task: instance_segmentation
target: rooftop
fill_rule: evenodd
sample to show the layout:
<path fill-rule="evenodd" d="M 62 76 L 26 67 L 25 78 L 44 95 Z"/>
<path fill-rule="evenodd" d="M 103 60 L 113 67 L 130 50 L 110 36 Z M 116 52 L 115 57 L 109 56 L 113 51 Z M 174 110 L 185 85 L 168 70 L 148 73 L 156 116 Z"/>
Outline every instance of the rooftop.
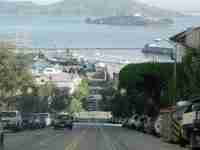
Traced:
<path fill-rule="evenodd" d="M 188 28 L 184 31 L 177 34 L 171 37 L 170 36 L 170 40 L 175 42 L 180 43 L 187 47 L 189 46 L 187 45 L 185 45 L 185 40 L 186 36 L 190 34 L 195 31 L 200 30 L 200 26 L 196 26 L 198 27 L 194 27 Z"/>
<path fill-rule="evenodd" d="M 60 72 L 60 73 L 52 75 L 49 75 L 50 80 L 56 82 L 62 82 L 60 81 L 65 82 L 71 82 L 76 76 L 73 74 L 66 73 L 62 72 Z"/>

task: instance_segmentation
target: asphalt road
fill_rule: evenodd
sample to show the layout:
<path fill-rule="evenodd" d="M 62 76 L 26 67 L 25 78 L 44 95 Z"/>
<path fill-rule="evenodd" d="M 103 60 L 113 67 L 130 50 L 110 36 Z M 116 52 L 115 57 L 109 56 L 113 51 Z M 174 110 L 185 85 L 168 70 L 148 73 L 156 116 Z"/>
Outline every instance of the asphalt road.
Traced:
<path fill-rule="evenodd" d="M 169 144 L 163 142 L 158 138 L 153 137 L 153 136 L 126 129 L 116 126 L 105 125 L 103 126 L 100 124 L 94 126 L 94 125 L 79 124 L 74 127 L 72 131 L 67 129 L 61 130 L 55 130 L 50 128 L 39 130 L 29 131 L 25 131 L 17 133 L 7 133 L 5 137 L 5 142 L 3 150 L 185 150 L 178 146 Z"/>

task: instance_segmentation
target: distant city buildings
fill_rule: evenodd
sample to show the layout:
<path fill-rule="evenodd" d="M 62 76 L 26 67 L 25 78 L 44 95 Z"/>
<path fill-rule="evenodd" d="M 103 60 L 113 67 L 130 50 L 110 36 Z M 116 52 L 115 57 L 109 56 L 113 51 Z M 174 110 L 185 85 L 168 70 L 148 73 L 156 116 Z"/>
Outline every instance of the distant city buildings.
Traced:
<path fill-rule="evenodd" d="M 45 58 L 41 59 L 42 58 L 33 59 L 35 60 L 35 61 L 30 69 L 30 71 L 34 77 L 37 85 L 43 85 L 49 82 L 53 83 L 60 91 L 65 93 L 66 94 L 73 94 L 80 83 L 82 79 L 81 78 L 79 75 L 77 70 L 80 69 L 76 66 L 72 65 L 65 65 L 62 63 L 55 61 L 56 62 L 52 63 L 52 58 L 50 62 L 50 60 Z"/>
<path fill-rule="evenodd" d="M 73 94 L 78 86 L 81 82 L 82 80 L 79 76 L 78 74 L 64 73 L 63 71 L 62 73 L 54 74 L 55 75 L 50 75 L 48 76 L 50 81 L 55 84 L 55 85 L 58 89 L 63 90 L 63 89 L 67 91 L 65 92 L 68 92 L 68 94 Z"/>

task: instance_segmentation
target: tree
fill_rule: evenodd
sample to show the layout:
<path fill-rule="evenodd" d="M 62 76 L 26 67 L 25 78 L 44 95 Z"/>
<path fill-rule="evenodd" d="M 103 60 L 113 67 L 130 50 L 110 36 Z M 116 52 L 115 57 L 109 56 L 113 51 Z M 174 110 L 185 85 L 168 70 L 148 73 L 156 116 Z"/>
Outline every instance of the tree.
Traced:
<path fill-rule="evenodd" d="M 87 80 L 82 80 L 77 89 L 73 95 L 73 96 L 72 100 L 73 98 L 76 99 L 78 102 L 79 100 L 79 102 L 82 106 L 80 107 L 85 108 L 86 108 L 87 103 L 86 99 L 87 101 L 87 97 L 89 94 L 89 88 Z"/>
<path fill-rule="evenodd" d="M 82 108 L 83 110 L 82 106 L 82 102 L 78 99 L 77 99 L 74 97 L 73 96 L 70 102 L 70 104 L 68 110 L 70 114 L 73 114 L 81 112 Z"/>
<path fill-rule="evenodd" d="M 67 97 L 63 95 L 58 95 L 60 94 L 56 95 L 58 94 L 54 95 L 53 99 L 52 97 L 52 103 L 51 101 L 50 107 L 51 111 L 56 112 L 58 112 L 66 110 L 70 103 L 69 102 L 70 99 Z M 57 93 L 60 91 L 55 92 Z"/>
<path fill-rule="evenodd" d="M 127 96 L 124 96 L 122 95 L 118 92 L 117 92 L 111 101 L 112 105 L 111 106 L 111 111 L 113 116 L 121 118 L 119 117 L 127 118 L 125 117 L 130 117 L 132 113 L 130 110 L 131 110 L 132 106 L 130 102 L 130 99 L 129 101 Z"/>
<path fill-rule="evenodd" d="M 147 113 L 151 112 L 150 114 L 154 116 L 158 114 L 160 107 L 164 107 L 168 106 L 172 104 L 170 99 L 174 93 L 171 85 L 173 77 L 173 64 L 169 63 L 144 63 L 142 64 L 130 64 L 126 66 L 120 71 L 119 78 L 119 90 L 122 88 L 126 89 L 129 98 L 130 104 L 134 107 L 130 107 L 128 108 L 135 109 L 138 113 L 143 112 Z M 184 95 L 185 88 L 184 84 L 185 76 L 183 66 L 182 64 L 177 64 L 177 99 L 182 98 Z M 134 110 L 129 110 L 130 113 Z M 172 92 L 169 91 L 172 90 Z"/>
<path fill-rule="evenodd" d="M 49 82 L 45 83 L 47 84 L 41 85 L 33 85 L 32 88 L 32 92 L 23 92 L 20 96 L 17 101 L 17 105 L 18 109 L 22 111 L 23 112 L 47 112 L 51 110 L 51 107 L 50 107 L 53 100 L 53 98 L 56 94 L 56 89 L 53 83 Z M 29 86 L 28 86 L 29 88 L 31 87 Z"/>
<path fill-rule="evenodd" d="M 200 86 L 199 82 L 200 78 L 200 53 L 198 49 L 191 49 L 191 48 L 186 50 L 186 54 L 183 59 L 184 69 L 186 76 L 185 83 L 187 96 L 189 97 L 194 96 L 199 96 L 200 90 Z"/>
<path fill-rule="evenodd" d="M 60 94 L 59 90 L 56 90 L 56 92 L 53 97 L 52 100 L 51 106 L 50 106 L 52 111 L 57 111 L 55 112 L 63 111 L 67 111 L 72 114 L 79 112 L 82 110 L 83 110 L 83 105 L 85 102 L 85 100 L 89 93 L 88 84 L 86 80 L 82 80 L 78 87 L 73 95 L 66 95 Z"/>
<path fill-rule="evenodd" d="M 84 97 L 88 96 L 89 92 L 88 82 L 86 80 L 82 80 L 78 87 L 78 88 L 75 93 L 75 96 L 80 99 L 84 98 Z"/>
<path fill-rule="evenodd" d="M 18 65 L 16 57 L 14 53 L 4 46 L 3 49 L 0 45 L 0 79 L 1 77 L 0 84 L 0 91 L 1 103 L 6 105 L 8 108 L 11 103 L 11 100 L 13 103 L 13 98 L 17 96 L 17 95 L 21 95 L 26 92 L 26 93 L 31 92 L 31 88 L 33 85 L 33 80 L 32 76 L 28 73 L 28 71 L 23 68 L 22 68 L 19 66 Z"/>
<path fill-rule="evenodd" d="M 49 97 L 51 98 L 50 105 L 50 111 L 54 112 L 58 112 L 65 111 L 67 110 L 70 104 L 71 97 L 65 93 L 64 95 L 63 92 L 59 89 L 54 86 L 54 84 L 50 83 L 50 85 L 51 85 L 48 93 L 52 96 Z"/>
<path fill-rule="evenodd" d="M 102 87 L 102 91 L 101 89 L 100 94 L 101 94 L 103 98 L 100 102 L 99 100 L 99 108 L 104 111 L 109 111 L 111 110 L 112 100 L 114 98 L 116 91 L 115 87 L 113 86 L 115 86 L 113 81 L 109 80 L 111 81 L 107 81 Z"/>

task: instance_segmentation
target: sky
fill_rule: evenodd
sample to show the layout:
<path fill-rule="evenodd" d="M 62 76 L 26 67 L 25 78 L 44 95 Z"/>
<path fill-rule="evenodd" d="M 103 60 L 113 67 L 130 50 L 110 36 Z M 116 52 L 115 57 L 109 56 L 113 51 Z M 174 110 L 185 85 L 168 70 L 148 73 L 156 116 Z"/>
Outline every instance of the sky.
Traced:
<path fill-rule="evenodd" d="M 31 1 L 35 3 L 44 5 L 49 4 L 55 3 L 59 1 L 62 1 L 60 0 L 6 0 L 9 1 Z M 1 1 L 2 0 L 0 0 L 0 1 Z"/>
<path fill-rule="evenodd" d="M 140 1 L 157 6 L 162 8 L 174 10 L 179 11 L 200 11 L 200 0 L 140 0 Z M 59 1 L 61 0 L 7 0 L 10 1 L 31 1 L 36 3 L 46 5 L 44 4 L 49 4 L 54 3 Z"/>
<path fill-rule="evenodd" d="M 163 8 L 175 10 L 180 11 L 199 11 L 200 13 L 200 0 L 139 0 L 145 2 L 149 4 L 149 3 L 157 6 Z"/>

